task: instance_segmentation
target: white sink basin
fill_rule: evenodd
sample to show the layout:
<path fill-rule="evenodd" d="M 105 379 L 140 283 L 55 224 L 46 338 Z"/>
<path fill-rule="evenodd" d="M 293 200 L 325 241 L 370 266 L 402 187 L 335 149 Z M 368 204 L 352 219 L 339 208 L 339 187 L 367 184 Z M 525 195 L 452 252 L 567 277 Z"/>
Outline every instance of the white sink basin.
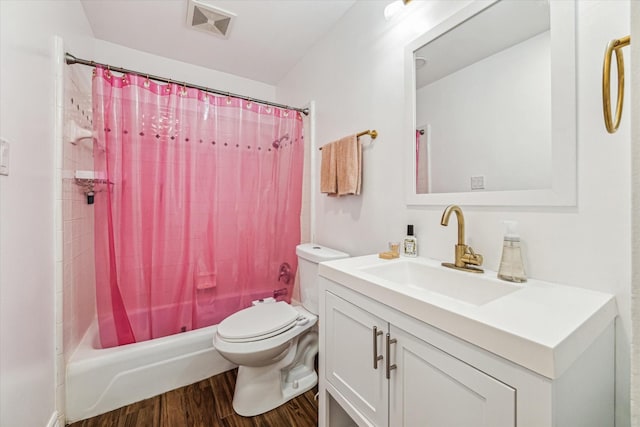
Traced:
<path fill-rule="evenodd" d="M 401 259 L 387 264 L 359 268 L 362 272 L 390 282 L 416 290 L 432 292 L 474 305 L 479 306 L 495 300 L 518 290 L 522 289 L 522 285 L 516 285 L 505 282 L 476 273 L 465 272 L 438 266 L 430 265 L 417 260 Z"/>
<path fill-rule="evenodd" d="M 592 345 L 601 350 L 600 338 L 618 314 L 615 296 L 586 289 L 556 284 L 530 278 L 526 284 L 516 284 L 498 279 L 495 271 L 488 270 L 481 274 L 459 271 L 441 266 L 440 261 L 424 257 L 384 260 L 374 254 L 319 263 L 318 269 L 321 294 L 329 291 L 347 300 L 352 297 L 362 301 L 370 300 L 380 302 L 398 312 L 398 322 L 404 314 L 522 366 L 547 378 L 558 378 Z M 415 326 L 412 321 L 405 325 L 411 328 Z"/>

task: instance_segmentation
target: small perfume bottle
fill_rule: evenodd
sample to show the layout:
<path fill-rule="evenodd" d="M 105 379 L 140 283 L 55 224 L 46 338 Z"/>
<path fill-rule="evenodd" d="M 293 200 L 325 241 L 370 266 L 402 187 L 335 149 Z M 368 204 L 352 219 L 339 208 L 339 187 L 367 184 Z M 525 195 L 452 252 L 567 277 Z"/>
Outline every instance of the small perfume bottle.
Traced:
<path fill-rule="evenodd" d="M 520 244 L 520 237 L 516 231 L 517 222 L 513 221 L 503 221 L 507 229 L 504 236 L 503 251 L 499 270 L 498 274 L 498 278 L 511 282 L 522 283 L 527 281 L 526 275 L 524 269 Z"/>
<path fill-rule="evenodd" d="M 416 257 L 418 252 L 417 244 L 417 240 L 414 234 L 414 229 L 413 225 L 407 225 L 407 236 L 403 239 L 402 252 L 404 256 L 412 257 Z"/>

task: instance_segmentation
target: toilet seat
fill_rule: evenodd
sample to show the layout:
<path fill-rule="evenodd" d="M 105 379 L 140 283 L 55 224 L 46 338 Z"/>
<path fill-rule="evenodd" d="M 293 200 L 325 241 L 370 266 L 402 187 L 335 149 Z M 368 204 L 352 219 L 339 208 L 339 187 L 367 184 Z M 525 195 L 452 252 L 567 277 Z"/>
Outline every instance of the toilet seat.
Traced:
<path fill-rule="evenodd" d="M 213 346 L 222 353 L 241 355 L 249 355 L 265 351 L 271 351 L 290 342 L 314 326 L 317 321 L 317 316 L 307 311 L 301 306 L 291 306 L 283 302 L 295 312 L 296 317 L 289 326 L 274 330 L 270 333 L 265 334 L 243 339 L 235 338 L 224 338 L 220 332 L 220 328 L 228 318 L 223 320 L 217 327 L 217 330 L 213 338 Z M 265 303 L 265 305 L 274 305 L 280 303 Z M 266 319 L 261 319 L 254 322 L 258 323 L 262 322 Z M 254 324 L 257 329 L 266 329 Z M 249 310 L 255 308 L 254 306 L 244 310 Z M 226 334 L 230 334 L 227 329 Z"/>
<path fill-rule="evenodd" d="M 221 338 L 228 342 L 242 343 L 258 341 L 278 335 L 294 327 L 301 314 L 284 301 L 274 303 L 265 303 L 256 305 L 239 311 L 223 320 L 218 326 L 218 333 Z"/>

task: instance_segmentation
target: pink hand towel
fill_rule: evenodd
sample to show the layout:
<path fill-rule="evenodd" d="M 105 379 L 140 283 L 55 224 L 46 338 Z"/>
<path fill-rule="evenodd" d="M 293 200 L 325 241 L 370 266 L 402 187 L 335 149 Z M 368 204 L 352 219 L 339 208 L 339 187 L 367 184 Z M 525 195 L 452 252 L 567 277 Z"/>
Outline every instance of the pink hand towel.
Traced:
<path fill-rule="evenodd" d="M 362 164 L 362 146 L 355 133 L 353 134 L 322 146 L 320 187 L 321 193 L 325 193 L 330 196 L 359 195 L 361 190 Z"/>
<path fill-rule="evenodd" d="M 337 191 L 336 159 L 335 156 L 336 152 L 335 147 L 335 143 L 329 143 L 322 147 L 321 169 L 320 184 L 320 189 L 321 193 L 326 193 L 330 195 L 336 195 Z"/>
<path fill-rule="evenodd" d="M 355 195 L 359 195 L 361 190 L 362 170 L 362 146 L 355 133 L 347 137 L 342 138 L 335 143 L 334 149 L 336 153 L 337 195 L 339 196 L 351 194 Z"/>

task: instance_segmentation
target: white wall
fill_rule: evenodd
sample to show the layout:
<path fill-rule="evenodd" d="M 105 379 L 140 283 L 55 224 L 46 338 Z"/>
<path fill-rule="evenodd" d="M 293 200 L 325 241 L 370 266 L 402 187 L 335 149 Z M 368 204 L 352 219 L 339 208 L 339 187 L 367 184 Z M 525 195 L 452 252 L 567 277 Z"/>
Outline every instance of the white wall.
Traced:
<path fill-rule="evenodd" d="M 416 122 L 419 129 L 430 125 L 430 132 L 423 138 L 429 146 L 427 158 L 421 157 L 419 168 L 430 168 L 430 193 L 471 191 L 471 176 L 484 176 L 485 191 L 544 189 L 551 187 L 551 92 L 550 37 L 547 31 L 454 72 L 417 90 L 416 95 Z"/>
<path fill-rule="evenodd" d="M 275 87 L 271 85 L 226 73 L 170 59 L 101 40 L 95 40 L 95 48 L 94 61 L 128 69 L 144 73 L 148 73 L 172 79 L 178 82 L 187 82 L 212 88 L 269 101 L 275 100 Z"/>
<path fill-rule="evenodd" d="M 316 241 L 358 256 L 384 250 L 388 241 L 397 240 L 404 235 L 407 223 L 415 224 L 420 254 L 443 260 L 452 260 L 457 228 L 438 225 L 444 206 L 406 207 L 404 199 L 403 167 L 404 134 L 404 81 L 403 58 L 405 45 L 464 6 L 467 2 L 411 2 L 402 15 L 386 23 L 382 13 L 388 1 L 365 1 L 356 3 L 326 37 L 319 41 L 278 86 L 278 101 L 299 105 L 311 99 L 316 101 L 318 143 L 322 144 L 347 134 L 370 128 L 378 129 L 380 136 L 363 153 L 364 175 L 362 197 L 329 198 L 318 195 Z M 621 128 L 615 135 L 607 135 L 602 120 L 601 87 L 602 54 L 607 40 L 629 34 L 629 1 L 578 1 L 577 15 L 578 171 L 578 206 L 574 208 L 526 208 L 466 207 L 461 203 L 465 213 L 468 243 L 484 255 L 486 268 L 496 270 L 499 264 L 503 232 L 500 220 L 511 219 L 519 220 L 528 274 L 532 277 L 616 294 L 621 315 L 617 330 L 617 427 L 629 426 L 630 282 L 630 112 L 625 111 Z"/>
<path fill-rule="evenodd" d="M 11 142 L 10 176 L 0 176 L 0 426 L 43 426 L 54 419 L 56 399 L 56 351 L 54 347 L 56 327 L 54 296 L 55 284 L 54 223 L 54 120 L 56 116 L 53 35 L 64 36 L 78 54 L 90 54 L 92 34 L 79 1 L 3 1 L 0 6 L 0 135 Z"/>

